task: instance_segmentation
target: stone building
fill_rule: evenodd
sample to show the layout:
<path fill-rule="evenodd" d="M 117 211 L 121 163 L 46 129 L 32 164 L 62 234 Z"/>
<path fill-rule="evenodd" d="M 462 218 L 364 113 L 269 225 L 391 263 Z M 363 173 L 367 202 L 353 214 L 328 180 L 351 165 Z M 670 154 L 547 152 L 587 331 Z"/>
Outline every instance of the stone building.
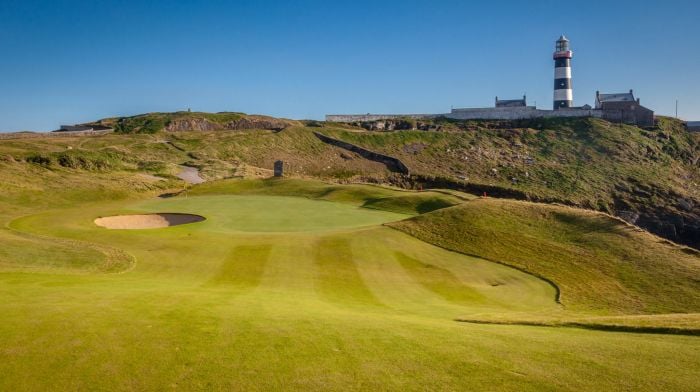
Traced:
<path fill-rule="evenodd" d="M 654 112 L 640 104 L 639 98 L 635 98 L 631 88 L 628 93 L 620 93 L 604 94 L 597 91 L 596 93 L 595 108 L 602 110 L 604 119 L 613 122 L 631 124 L 646 127 L 650 127 L 654 125 Z"/>
<path fill-rule="evenodd" d="M 274 162 L 273 173 L 274 173 L 274 177 L 283 177 L 284 165 L 283 161 L 279 160 L 278 160 Z"/>
<path fill-rule="evenodd" d="M 506 100 L 499 100 L 497 96 L 495 98 L 495 107 L 499 108 L 500 107 L 527 107 L 527 100 L 525 94 L 522 99 Z"/>

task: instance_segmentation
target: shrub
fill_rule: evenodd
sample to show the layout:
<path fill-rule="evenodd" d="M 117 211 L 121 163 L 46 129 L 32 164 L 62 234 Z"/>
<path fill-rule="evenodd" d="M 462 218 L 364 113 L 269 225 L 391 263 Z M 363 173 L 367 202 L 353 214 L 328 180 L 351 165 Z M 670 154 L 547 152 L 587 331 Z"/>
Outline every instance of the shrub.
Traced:
<path fill-rule="evenodd" d="M 35 164 L 46 167 L 50 166 L 52 162 L 51 158 L 46 156 L 40 155 L 31 155 L 26 158 L 26 161 L 29 163 Z"/>

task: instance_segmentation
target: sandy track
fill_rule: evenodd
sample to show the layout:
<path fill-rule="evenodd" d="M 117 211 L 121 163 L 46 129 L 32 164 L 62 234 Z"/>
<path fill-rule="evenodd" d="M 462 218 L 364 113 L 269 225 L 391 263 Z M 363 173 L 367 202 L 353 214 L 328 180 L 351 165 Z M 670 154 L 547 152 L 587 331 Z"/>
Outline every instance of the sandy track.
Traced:
<path fill-rule="evenodd" d="M 190 184 L 200 184 L 206 181 L 201 177 L 197 168 L 188 166 L 180 165 L 181 171 L 176 175 L 181 179 Z"/>
<path fill-rule="evenodd" d="M 168 213 L 161 213 L 159 214 L 149 214 L 127 215 L 122 215 L 98 218 L 93 221 L 96 225 L 110 229 L 144 229 L 161 228 L 199 222 L 206 220 L 202 216 L 190 214 Z"/>

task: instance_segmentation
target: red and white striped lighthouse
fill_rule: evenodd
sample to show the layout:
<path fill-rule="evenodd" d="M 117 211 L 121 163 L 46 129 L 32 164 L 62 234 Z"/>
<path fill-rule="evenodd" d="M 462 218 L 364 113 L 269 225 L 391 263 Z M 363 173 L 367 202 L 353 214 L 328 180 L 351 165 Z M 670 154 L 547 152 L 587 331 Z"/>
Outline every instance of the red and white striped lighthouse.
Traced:
<path fill-rule="evenodd" d="M 573 107 L 573 93 L 571 79 L 571 60 L 574 54 L 570 49 L 569 41 L 563 34 L 556 42 L 556 50 L 553 56 L 555 63 L 554 90 L 553 109 L 568 108 Z"/>

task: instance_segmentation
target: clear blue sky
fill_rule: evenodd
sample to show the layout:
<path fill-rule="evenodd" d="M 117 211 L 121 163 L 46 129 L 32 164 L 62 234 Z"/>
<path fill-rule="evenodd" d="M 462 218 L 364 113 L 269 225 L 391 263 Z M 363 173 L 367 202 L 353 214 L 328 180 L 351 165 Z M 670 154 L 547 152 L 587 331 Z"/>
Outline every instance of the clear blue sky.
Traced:
<path fill-rule="evenodd" d="M 700 121 L 700 1 L 678 1 L 564 1 L 318 1 L 64 1 L 0 0 L 0 131 L 51 130 L 63 123 L 78 123 L 110 116 L 188 109 L 203 111 L 239 111 L 286 117 L 322 119 L 326 113 L 447 113 L 451 107 L 492 106 L 494 97 L 515 98 L 527 93 L 530 102 L 544 108 L 551 108 L 554 42 L 563 32 L 572 40 L 574 104 L 593 103 L 595 91 L 616 92 L 633 88 L 643 104 L 662 114 L 673 114 L 676 98 L 680 101 L 679 116 Z"/>

